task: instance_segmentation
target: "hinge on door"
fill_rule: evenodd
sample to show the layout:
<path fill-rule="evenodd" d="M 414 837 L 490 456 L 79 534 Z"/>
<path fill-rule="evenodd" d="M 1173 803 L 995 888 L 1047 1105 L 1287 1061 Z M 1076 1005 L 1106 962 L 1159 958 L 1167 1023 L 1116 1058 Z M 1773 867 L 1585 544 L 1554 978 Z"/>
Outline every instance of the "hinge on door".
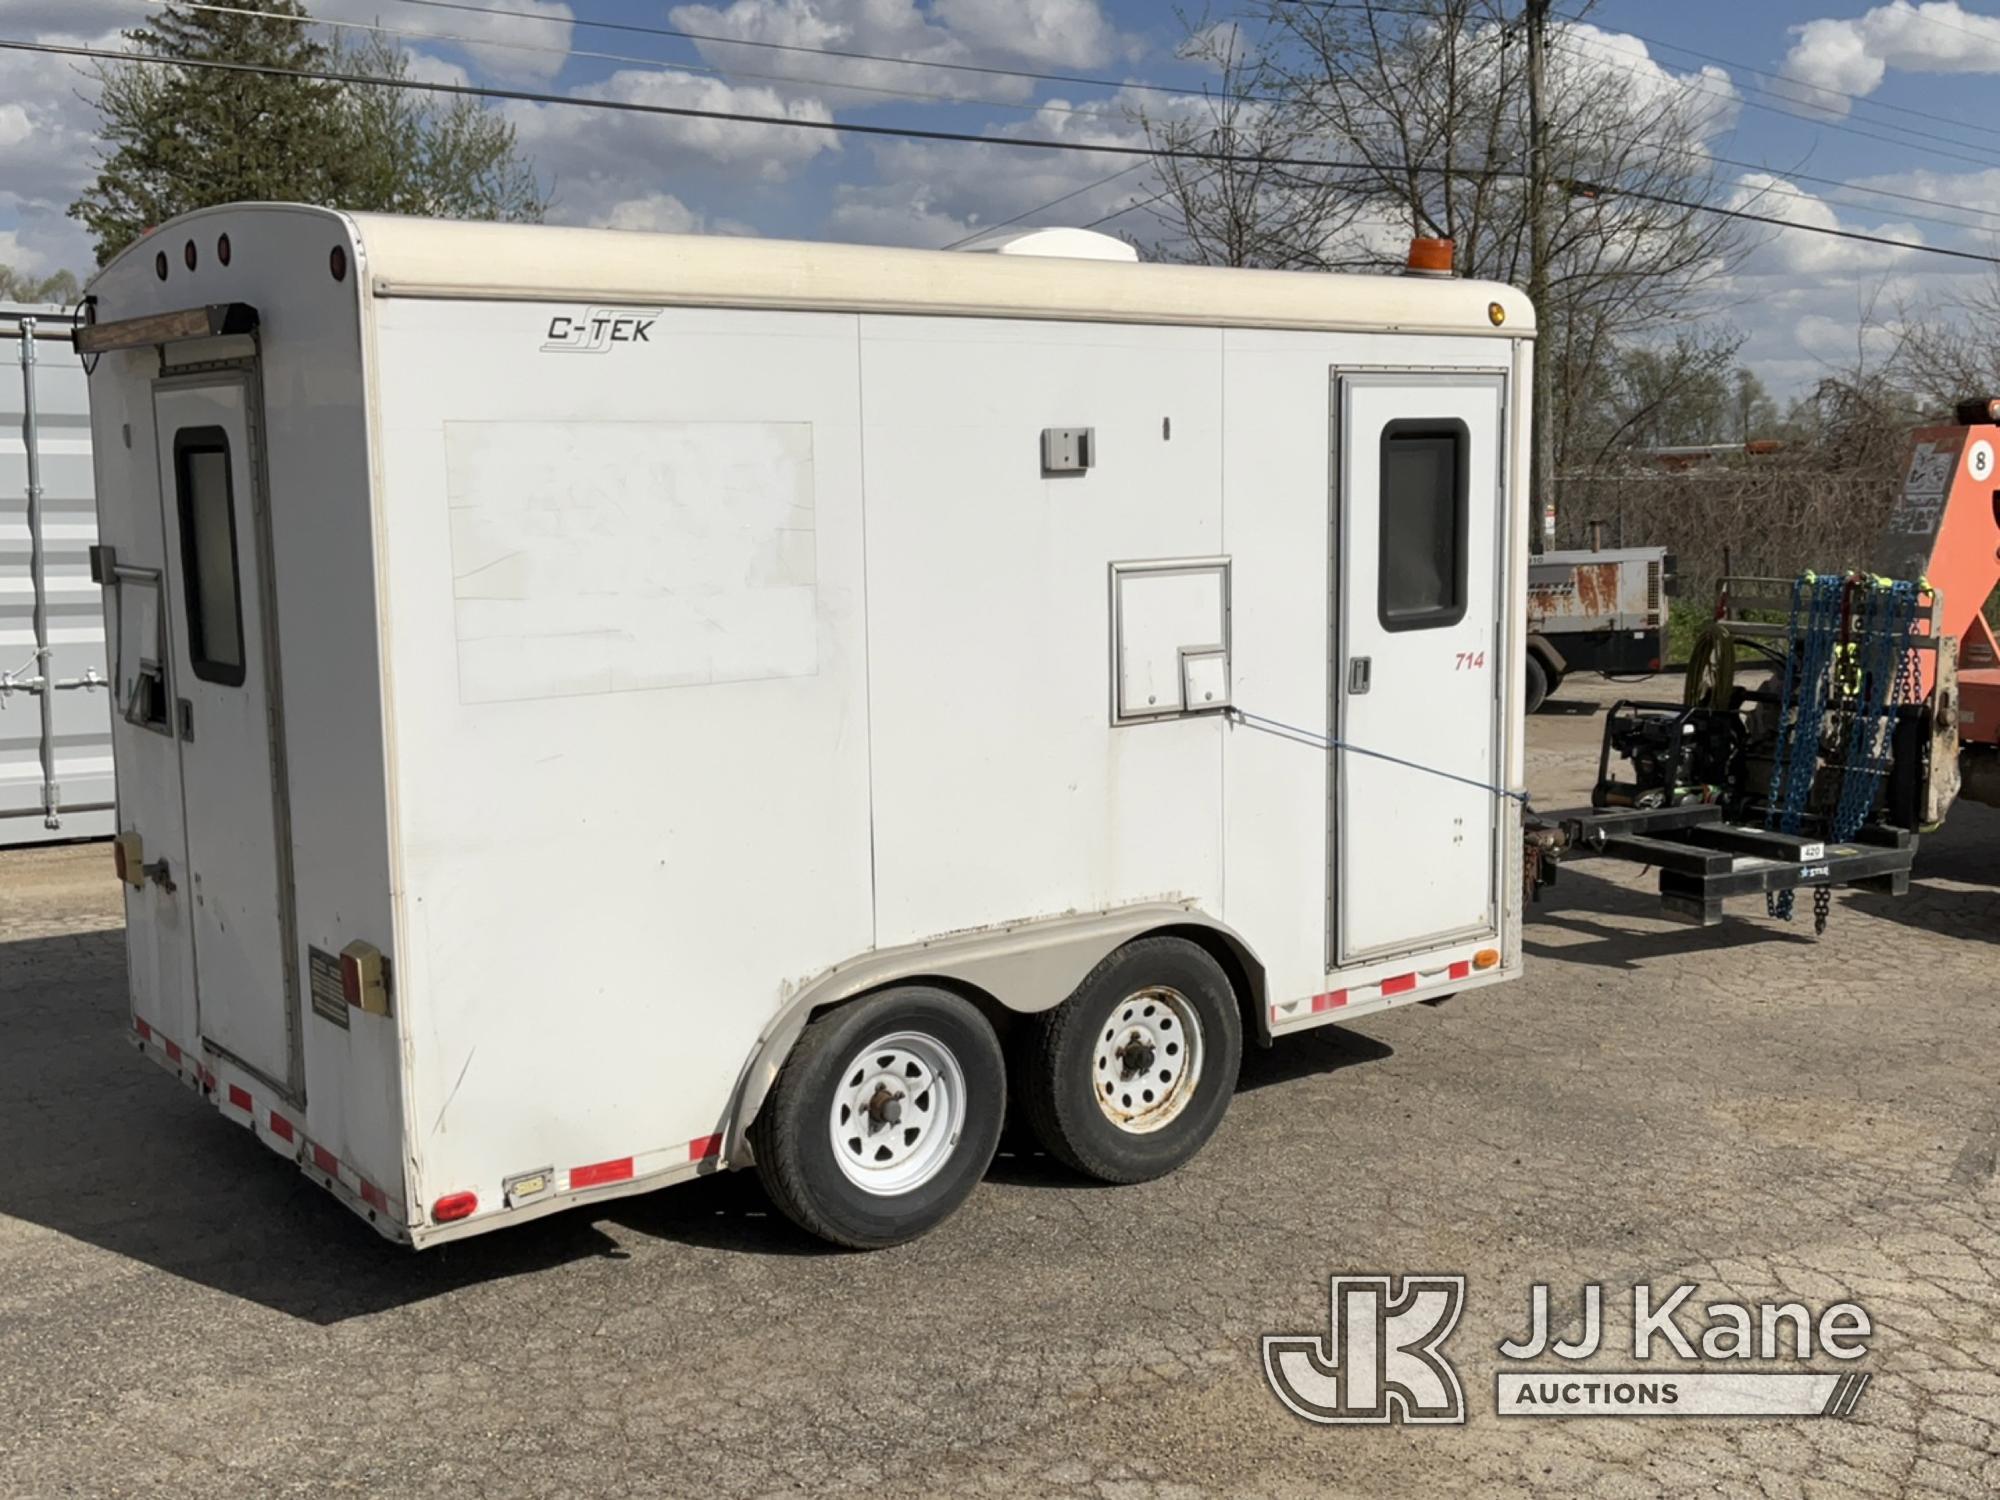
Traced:
<path fill-rule="evenodd" d="M 177 702 L 178 735 L 181 740 L 192 743 L 195 739 L 192 702 L 186 698 L 179 698 Z"/>
<path fill-rule="evenodd" d="M 1372 671 L 1372 657 L 1361 656 L 1350 658 L 1347 685 L 1347 691 L 1350 696 L 1366 694 L 1370 690 Z"/>

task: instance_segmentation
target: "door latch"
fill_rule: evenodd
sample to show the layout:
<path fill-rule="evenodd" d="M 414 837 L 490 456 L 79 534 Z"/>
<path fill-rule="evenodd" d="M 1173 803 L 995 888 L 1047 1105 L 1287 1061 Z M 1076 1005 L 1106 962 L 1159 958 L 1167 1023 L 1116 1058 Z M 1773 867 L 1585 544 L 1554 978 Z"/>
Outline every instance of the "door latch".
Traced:
<path fill-rule="evenodd" d="M 193 707 L 190 700 L 186 698 L 178 698 L 177 705 L 178 735 L 181 740 L 190 743 L 194 741 Z"/>
<path fill-rule="evenodd" d="M 1347 682 L 1347 691 L 1350 696 L 1366 694 L 1370 691 L 1372 668 L 1372 658 L 1364 656 L 1350 658 Z"/>

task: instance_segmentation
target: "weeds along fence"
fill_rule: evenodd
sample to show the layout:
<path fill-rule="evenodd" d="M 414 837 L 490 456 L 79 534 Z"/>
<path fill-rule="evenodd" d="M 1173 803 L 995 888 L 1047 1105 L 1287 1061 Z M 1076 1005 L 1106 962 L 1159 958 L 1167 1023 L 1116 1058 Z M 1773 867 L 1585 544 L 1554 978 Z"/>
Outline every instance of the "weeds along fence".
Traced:
<path fill-rule="evenodd" d="M 1828 573 L 1867 565 L 1895 502 L 1895 475 L 1834 472 L 1776 464 L 1709 465 L 1680 472 L 1627 469 L 1561 475 L 1555 547 L 1664 546 L 1676 555 L 1682 601 L 1703 608 L 1713 599 L 1716 580 L 1726 573 L 1787 577 L 1809 570 Z"/>

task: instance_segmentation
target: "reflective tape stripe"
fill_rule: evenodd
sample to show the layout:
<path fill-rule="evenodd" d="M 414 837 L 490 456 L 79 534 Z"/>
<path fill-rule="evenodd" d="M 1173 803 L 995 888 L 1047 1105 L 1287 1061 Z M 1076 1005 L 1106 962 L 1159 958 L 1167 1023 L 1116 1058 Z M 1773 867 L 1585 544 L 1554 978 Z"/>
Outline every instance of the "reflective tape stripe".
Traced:
<path fill-rule="evenodd" d="M 723 1136 L 716 1134 L 692 1140 L 688 1147 L 688 1156 L 690 1160 L 704 1160 L 719 1155 Z"/>
<path fill-rule="evenodd" d="M 1418 977 L 1415 972 L 1383 980 L 1380 986 L 1381 993 L 1386 996 L 1409 992 L 1417 987 Z"/>
<path fill-rule="evenodd" d="M 338 1158 L 331 1152 L 322 1146 L 314 1144 L 311 1149 L 314 1165 L 324 1174 L 337 1178 L 339 1165 Z"/>
<path fill-rule="evenodd" d="M 569 1180 L 572 1190 L 628 1180 L 634 1176 L 633 1157 L 628 1157 L 572 1168 L 569 1174 Z"/>
<path fill-rule="evenodd" d="M 1450 964 L 1446 976 L 1451 980 L 1462 980 L 1470 976 L 1471 970 L 1471 965 L 1469 961 L 1460 961 Z"/>
<path fill-rule="evenodd" d="M 1312 998 L 1311 1008 L 1314 1013 L 1320 1013 L 1328 1010 L 1345 1006 L 1348 1001 L 1348 992 L 1343 990 L 1316 995 Z"/>
<path fill-rule="evenodd" d="M 294 1128 L 290 1121 L 274 1110 L 269 1114 L 269 1122 L 271 1131 L 285 1141 L 290 1142 L 295 1139 Z"/>
<path fill-rule="evenodd" d="M 253 1100 L 248 1091 L 232 1083 L 228 1089 L 228 1101 L 231 1106 L 238 1108 L 248 1113 L 254 1113 Z"/>

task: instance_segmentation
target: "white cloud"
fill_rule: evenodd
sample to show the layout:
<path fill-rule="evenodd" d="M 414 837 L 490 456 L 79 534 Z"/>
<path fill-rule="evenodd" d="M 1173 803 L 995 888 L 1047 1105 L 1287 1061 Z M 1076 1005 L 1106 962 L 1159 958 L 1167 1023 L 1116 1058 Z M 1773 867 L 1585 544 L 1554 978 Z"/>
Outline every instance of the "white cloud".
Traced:
<path fill-rule="evenodd" d="M 1774 228 L 1752 252 L 1744 268 L 1745 274 L 1773 273 L 1807 277 L 1885 270 L 1911 262 L 1925 242 L 1921 230 L 1905 221 L 1861 226 L 1843 222 L 1834 205 L 1784 179 L 1767 173 L 1753 172 L 1739 176 L 1726 205 L 1815 230 L 1852 230 L 1901 242 L 1895 245 L 1881 245 L 1823 234 L 1790 232 Z"/>
<path fill-rule="evenodd" d="M 1965 10 L 1956 0 L 1930 0 L 1917 4 L 1894 0 L 1853 19 L 1817 19 L 1794 29 L 1796 38 L 1780 70 L 1799 85 L 1794 91 L 1801 99 L 1833 114 L 1846 114 L 1851 102 L 1842 95 L 1866 96 L 1879 87 L 1889 69 L 1934 73 L 2000 73 L 2000 18 Z"/>
<path fill-rule="evenodd" d="M 1608 73 L 1615 81 L 1628 109 L 1640 118 L 1670 109 L 1676 110 L 1697 144 L 1733 128 L 1740 114 L 1741 96 L 1726 71 L 1710 64 L 1688 73 L 1676 73 L 1655 60 L 1647 43 L 1637 37 L 1582 23 L 1568 23 L 1557 28 L 1561 44 L 1551 50 L 1552 95 L 1559 101 L 1564 88 L 1594 75 L 1600 79 Z"/>
<path fill-rule="evenodd" d="M 1118 35 L 1095 0 L 934 0 L 933 13 L 949 28 L 977 48 L 1050 67 L 1095 66 L 1109 59 L 1118 47 Z"/>
<path fill-rule="evenodd" d="M 591 221 L 592 227 L 679 234 L 755 235 L 756 231 L 749 225 L 729 218 L 716 218 L 690 207 L 674 194 L 656 191 L 615 203 L 605 212 Z"/>
<path fill-rule="evenodd" d="M 516 127 L 519 144 L 556 192 L 551 217 L 562 222 L 598 223 L 618 205 L 675 187 L 691 174 L 710 188 L 744 194 L 755 186 L 782 183 L 810 160 L 840 149 L 837 135 L 826 131 L 634 112 L 612 112 L 564 105 L 512 104 L 505 111 Z M 805 121 L 827 121 L 832 117 L 821 101 L 791 97 L 770 86 L 737 88 L 717 79 L 682 73 L 628 70 L 572 91 L 576 96 L 672 108 L 765 115 Z"/>
<path fill-rule="evenodd" d="M 866 90 L 901 90 L 953 98 L 1021 102 L 1033 97 L 1034 81 L 1018 77 L 909 63 L 989 66 L 1026 65 L 1038 70 L 1091 67 L 1104 63 L 1122 43 L 1096 0 L 935 0 L 928 9 L 917 0 L 733 0 L 729 5 L 682 4 L 670 11 L 673 26 L 710 38 L 732 38 L 771 44 L 754 48 L 711 39 L 696 44 L 710 65 L 799 79 L 842 108 L 884 102 L 895 96 Z M 876 59 L 908 59 L 908 63 L 815 55 L 815 51 L 862 53 Z"/>
<path fill-rule="evenodd" d="M 426 41 L 416 37 L 389 38 L 432 48 L 449 47 L 469 57 L 484 74 L 512 81 L 537 81 L 552 78 L 564 67 L 573 36 L 573 8 L 560 0 L 507 0 L 483 10 L 414 12 L 402 7 L 386 7 L 396 13 L 386 15 L 383 0 L 311 0 L 310 10 L 322 20 L 389 25 L 400 31 L 463 38 L 457 41 Z M 342 34 L 358 38 L 362 33 L 349 29 Z"/>
<path fill-rule="evenodd" d="M 1130 116 L 1137 96 L 1123 90 L 1107 99 L 1085 103 L 1049 99 L 1030 117 L 992 132 L 994 144 L 898 141 L 875 147 L 876 182 L 838 187 L 826 230 L 836 238 L 866 242 L 937 246 L 1074 192 L 1049 213 L 1029 216 L 1032 223 L 1084 224 L 1153 192 L 1151 172 L 1135 157 L 1012 147 L 998 143 L 1011 135 L 1125 146 L 1144 145 L 1144 133 Z M 1108 232 L 1151 227 L 1143 214 L 1134 213 L 1102 226 Z"/>
<path fill-rule="evenodd" d="M 13 230 L 0 230 L 0 265 L 35 277 L 57 269 L 45 254 L 23 241 L 19 233 Z"/>

